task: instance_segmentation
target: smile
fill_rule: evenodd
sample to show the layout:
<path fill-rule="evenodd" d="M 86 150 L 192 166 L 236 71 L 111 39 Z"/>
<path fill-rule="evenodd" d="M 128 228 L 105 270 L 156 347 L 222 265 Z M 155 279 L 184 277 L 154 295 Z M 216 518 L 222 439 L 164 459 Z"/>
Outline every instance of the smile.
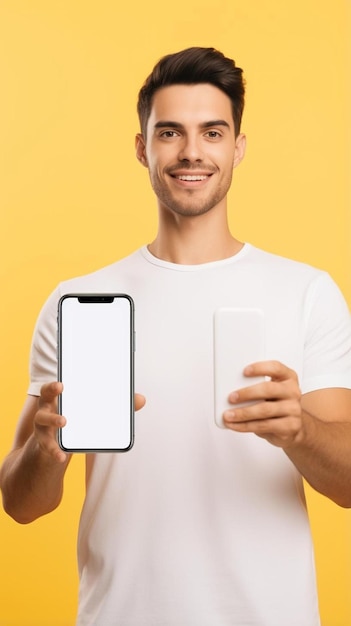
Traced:
<path fill-rule="evenodd" d="M 184 181 L 202 181 L 207 179 L 208 177 L 208 175 L 198 175 L 200 176 L 192 175 L 178 175 L 180 176 L 175 176 L 176 179 Z"/>

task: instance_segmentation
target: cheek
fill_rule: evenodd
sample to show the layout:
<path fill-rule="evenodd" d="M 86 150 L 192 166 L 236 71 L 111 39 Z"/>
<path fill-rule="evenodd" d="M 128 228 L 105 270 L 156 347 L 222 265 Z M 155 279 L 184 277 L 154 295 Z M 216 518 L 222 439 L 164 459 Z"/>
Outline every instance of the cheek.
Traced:
<path fill-rule="evenodd" d="M 234 168 L 235 159 L 234 154 L 233 154 L 230 159 L 228 159 L 224 162 L 222 164 L 222 169 L 224 173 L 225 171 L 226 176 L 231 176 Z"/>
<path fill-rule="evenodd" d="M 154 159 L 150 159 L 152 160 L 148 162 L 148 171 L 151 184 L 154 190 L 159 189 L 165 185 L 164 180 L 164 176 L 162 173 L 162 169 L 160 166 L 159 162 Z"/>
<path fill-rule="evenodd" d="M 164 179 L 165 177 L 164 169 L 166 168 L 170 161 L 162 154 L 158 151 L 157 155 L 153 154 L 147 154 L 148 167 L 150 175 L 153 179 L 157 178 L 158 179 Z"/>
<path fill-rule="evenodd" d="M 150 176 L 153 179 L 158 179 L 160 178 L 161 168 L 160 170 L 160 165 L 157 161 L 153 160 L 152 160 L 148 162 L 148 164 Z"/>

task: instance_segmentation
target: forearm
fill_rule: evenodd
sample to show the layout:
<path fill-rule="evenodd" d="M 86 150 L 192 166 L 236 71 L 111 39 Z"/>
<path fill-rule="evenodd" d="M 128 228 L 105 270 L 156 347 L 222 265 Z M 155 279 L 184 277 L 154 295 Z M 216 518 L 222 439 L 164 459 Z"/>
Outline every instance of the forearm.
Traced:
<path fill-rule="evenodd" d="M 8 514 L 20 523 L 28 523 L 39 517 L 48 513 L 56 508 L 62 499 L 64 474 L 71 457 L 68 456 L 65 462 L 58 462 L 41 450 L 35 438 L 31 436 L 22 448 L 15 449 L 6 458 L 1 469 L 0 482 L 3 498 L 3 506 Z"/>
<path fill-rule="evenodd" d="M 347 508 L 351 507 L 351 422 L 327 422 L 319 419 L 304 411 L 302 415 L 304 427 L 294 443 L 283 449 L 302 475 L 313 488 L 339 505 Z"/>

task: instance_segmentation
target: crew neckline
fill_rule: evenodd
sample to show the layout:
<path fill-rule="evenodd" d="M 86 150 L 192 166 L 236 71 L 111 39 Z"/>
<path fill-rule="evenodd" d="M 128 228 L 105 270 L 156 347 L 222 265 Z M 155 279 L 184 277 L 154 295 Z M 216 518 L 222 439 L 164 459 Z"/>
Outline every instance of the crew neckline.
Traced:
<path fill-rule="evenodd" d="M 146 245 L 140 248 L 140 252 L 146 261 L 152 264 L 165 269 L 176 271 L 191 272 L 204 270 L 212 268 L 220 267 L 238 262 L 242 257 L 246 256 L 252 247 L 251 244 L 245 243 L 244 244 L 240 251 L 234 255 L 220 260 L 198 264 L 184 265 L 166 261 L 155 256 L 151 253 Z"/>

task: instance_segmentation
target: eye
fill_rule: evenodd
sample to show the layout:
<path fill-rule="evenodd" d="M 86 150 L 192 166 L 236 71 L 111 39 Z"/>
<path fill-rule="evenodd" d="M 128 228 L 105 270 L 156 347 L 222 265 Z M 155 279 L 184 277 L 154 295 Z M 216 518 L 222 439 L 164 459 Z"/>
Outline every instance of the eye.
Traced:
<path fill-rule="evenodd" d="M 209 130 L 206 134 L 207 137 L 211 139 L 216 139 L 221 137 L 221 133 L 219 131 L 213 130 Z"/>
<path fill-rule="evenodd" d="M 178 134 L 176 131 L 172 130 L 165 130 L 160 133 L 160 136 L 161 138 L 170 139 L 175 137 L 179 135 Z"/>

